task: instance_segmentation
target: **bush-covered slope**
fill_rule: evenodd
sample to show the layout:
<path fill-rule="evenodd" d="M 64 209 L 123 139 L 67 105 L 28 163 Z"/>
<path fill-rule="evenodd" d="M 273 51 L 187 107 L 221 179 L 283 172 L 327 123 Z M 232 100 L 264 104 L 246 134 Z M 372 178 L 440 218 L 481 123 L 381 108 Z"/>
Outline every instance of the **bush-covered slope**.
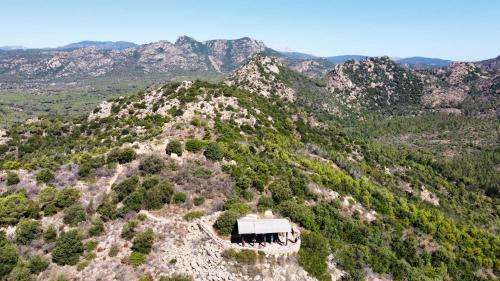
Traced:
<path fill-rule="evenodd" d="M 314 88 L 322 86 L 305 79 L 263 57 L 257 63 L 242 69 L 226 82 L 215 84 L 200 81 L 169 84 L 128 97 L 104 102 L 87 117 L 69 119 L 53 118 L 10 128 L 0 148 L 0 169 L 21 175 L 20 183 L 8 186 L 1 182 L 0 215 L 2 226 L 15 225 L 24 219 L 48 221 L 51 214 L 75 213 L 79 219 L 90 221 L 76 204 L 90 211 L 92 224 L 80 224 L 79 232 L 99 231 L 99 220 L 105 221 L 103 236 L 114 221 L 123 220 L 142 209 L 159 209 L 170 202 L 186 209 L 195 192 L 185 188 L 187 182 L 202 186 L 216 198 L 231 197 L 221 208 L 239 212 L 264 210 L 270 208 L 300 225 L 304 232 L 303 248 L 299 253 L 299 263 L 313 276 L 321 280 L 330 280 L 329 261 L 331 257 L 346 273 L 345 280 L 361 280 L 369 268 L 378 274 L 387 275 L 396 280 L 491 280 L 499 268 L 498 197 L 485 195 L 483 191 L 471 190 L 467 181 L 458 181 L 437 165 L 429 155 L 403 147 L 398 149 L 387 146 L 375 139 L 344 128 L 327 115 L 319 114 L 302 94 L 322 98 Z M 81 264 L 83 250 L 78 233 L 66 232 L 57 242 L 51 253 L 44 254 L 56 264 Z M 153 235 L 146 228 L 133 243 L 132 252 L 123 266 L 139 266 L 146 258 L 153 244 L 166 237 Z M 87 189 L 80 194 L 77 190 L 93 182 L 101 183 L 106 177 L 105 172 L 128 168 L 130 178 L 112 185 L 109 189 Z M 174 150 L 152 156 L 147 147 L 166 143 L 179 141 Z M 138 222 L 131 222 L 122 228 L 124 237 L 134 236 Z M 421 84 L 389 84 L 394 92 Z M 414 104 L 411 98 L 402 100 L 387 96 L 389 103 Z M 8 242 L 1 249 L 12 256 L 12 242 Z M 1 272 L 5 276 L 14 272 L 12 265 Z M 148 251 L 138 251 L 138 243 L 147 244 Z M 28 181 L 30 174 L 36 174 L 37 185 Z M 42 243 L 42 235 L 35 233 L 31 238 Z M 192 171 L 181 168 L 187 163 L 192 163 Z M 67 179 L 68 170 L 75 172 L 75 178 Z M 23 246 L 16 245 L 19 256 Z M 58 186 L 48 191 L 50 185 Z"/>

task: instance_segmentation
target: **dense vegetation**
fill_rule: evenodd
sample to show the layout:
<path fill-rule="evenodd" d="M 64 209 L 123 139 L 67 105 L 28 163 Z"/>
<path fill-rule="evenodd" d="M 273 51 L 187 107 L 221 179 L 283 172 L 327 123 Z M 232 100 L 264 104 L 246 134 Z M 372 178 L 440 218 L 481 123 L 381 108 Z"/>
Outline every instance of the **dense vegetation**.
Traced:
<path fill-rule="evenodd" d="M 270 209 L 290 218 L 304 229 L 303 246 L 299 253 L 299 264 L 319 280 L 329 280 L 326 261 L 330 253 L 347 273 L 346 280 L 360 280 L 368 266 L 380 274 L 391 274 L 395 280 L 489 280 L 484 271 L 498 272 L 500 268 L 498 222 L 498 175 L 490 169 L 499 165 L 498 145 L 492 148 L 480 147 L 448 159 L 435 154 L 429 149 L 415 149 L 410 146 L 391 147 L 383 137 L 409 131 L 420 132 L 454 125 L 454 118 L 435 126 L 432 116 L 420 126 L 405 126 L 421 119 L 395 119 L 382 126 L 379 120 L 345 126 L 324 114 L 313 115 L 302 107 L 272 96 L 268 99 L 222 84 L 211 84 L 197 81 L 189 90 L 178 92 L 179 105 L 166 116 L 154 114 L 141 118 L 131 113 L 120 118 L 105 118 L 89 121 L 84 118 L 65 119 L 53 118 L 8 129 L 11 140 L 1 147 L 0 166 L 6 170 L 22 169 L 37 171 L 37 181 L 48 184 L 33 200 L 25 191 L 7 192 L 0 197 L 0 225 L 19 225 L 19 244 L 26 244 L 35 239 L 55 240 L 55 247 L 52 251 L 52 261 L 61 265 L 76 265 L 86 250 L 82 241 L 82 233 L 76 230 L 58 233 L 47 229 L 41 236 L 37 221 L 42 214 L 46 216 L 63 211 L 65 224 L 74 226 L 83 221 L 93 222 L 85 234 L 100 235 L 105 231 L 105 222 L 126 217 L 143 209 L 158 209 L 169 203 L 182 204 L 189 200 L 189 194 L 177 191 L 171 182 L 161 181 L 159 175 L 168 166 L 159 155 L 137 155 L 133 149 L 123 149 L 121 145 L 160 137 L 163 125 L 182 113 L 188 103 L 207 93 L 209 97 L 221 96 L 237 98 L 239 105 L 255 117 L 255 125 L 240 124 L 230 120 L 223 121 L 220 114 L 215 115 L 212 127 L 197 121 L 193 126 L 204 127 L 206 139 L 198 139 L 191 136 L 171 142 L 164 152 L 182 155 L 183 151 L 202 154 L 210 161 L 232 160 L 235 164 L 222 166 L 234 183 L 234 194 L 222 207 L 224 212 L 214 224 L 221 234 L 230 235 L 237 217 L 250 211 L 253 203 L 259 211 Z M 88 169 L 78 177 L 85 180 L 95 179 L 97 171 L 102 168 L 112 169 L 116 163 L 127 163 L 135 159 L 139 162 L 139 172 L 113 185 L 111 194 L 97 206 L 97 215 L 91 218 L 77 202 L 80 195 L 75 188 L 56 189 L 50 186 L 62 166 L 72 162 Z M 131 220 L 123 226 L 122 237 L 131 241 L 132 252 L 127 261 L 137 267 L 144 262 L 156 238 L 151 230 L 137 231 L 139 221 Z M 376 212 L 375 220 L 368 220 L 359 212 L 345 213 L 339 199 L 331 200 L 314 191 L 311 186 L 340 193 L 341 199 L 352 195 L 351 201 Z M 0 272 L 4 276 L 14 272 L 18 257 L 15 244 L 0 238 L 1 263 Z M 145 94 L 140 94 L 115 101 L 117 110 L 129 103 L 139 103 Z M 420 197 L 422 185 L 439 199 L 438 204 L 433 204 Z M 254 253 L 227 253 L 228 259 L 253 260 Z M 164 86 L 165 99 L 175 96 L 172 91 L 178 84 Z M 314 117 L 324 126 L 313 126 L 309 119 Z M 139 126 L 145 129 L 140 135 L 132 129 Z M 406 183 L 411 191 L 401 189 Z M 479 159 L 471 160 L 474 155 L 482 155 Z M 198 204 L 204 204 L 204 199 L 197 199 Z M 498 124 L 488 125 L 498 130 Z"/>

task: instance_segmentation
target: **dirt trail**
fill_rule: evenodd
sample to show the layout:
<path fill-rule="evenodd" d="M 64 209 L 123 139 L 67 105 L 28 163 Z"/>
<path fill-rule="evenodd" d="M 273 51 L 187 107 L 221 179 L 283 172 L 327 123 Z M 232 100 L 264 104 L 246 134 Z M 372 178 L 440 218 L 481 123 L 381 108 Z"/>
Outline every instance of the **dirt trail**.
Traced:
<path fill-rule="evenodd" d="M 106 195 L 107 195 L 111 192 L 111 188 L 112 186 L 116 181 L 119 176 L 119 175 L 123 173 L 124 168 L 123 166 L 118 164 L 116 170 L 115 174 L 113 176 L 110 180 L 106 190 Z"/>

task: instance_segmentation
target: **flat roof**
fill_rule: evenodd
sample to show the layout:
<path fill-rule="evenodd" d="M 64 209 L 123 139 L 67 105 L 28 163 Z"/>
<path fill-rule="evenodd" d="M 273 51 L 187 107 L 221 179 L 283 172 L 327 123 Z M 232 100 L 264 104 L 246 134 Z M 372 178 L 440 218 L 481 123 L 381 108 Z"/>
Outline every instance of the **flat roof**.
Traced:
<path fill-rule="evenodd" d="M 260 219 L 246 218 L 237 219 L 238 234 L 261 234 L 274 233 L 291 232 L 291 227 L 290 222 L 286 219 Z"/>

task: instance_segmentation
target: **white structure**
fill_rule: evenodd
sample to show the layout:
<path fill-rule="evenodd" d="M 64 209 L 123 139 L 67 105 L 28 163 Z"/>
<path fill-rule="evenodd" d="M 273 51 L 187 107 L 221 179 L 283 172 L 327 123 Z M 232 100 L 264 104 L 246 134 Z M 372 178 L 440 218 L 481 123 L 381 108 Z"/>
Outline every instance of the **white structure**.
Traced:
<path fill-rule="evenodd" d="M 262 219 L 246 218 L 242 218 L 237 220 L 238 233 L 239 235 L 250 234 L 265 234 L 282 233 L 286 233 L 291 232 L 291 227 L 290 222 L 286 219 Z"/>

